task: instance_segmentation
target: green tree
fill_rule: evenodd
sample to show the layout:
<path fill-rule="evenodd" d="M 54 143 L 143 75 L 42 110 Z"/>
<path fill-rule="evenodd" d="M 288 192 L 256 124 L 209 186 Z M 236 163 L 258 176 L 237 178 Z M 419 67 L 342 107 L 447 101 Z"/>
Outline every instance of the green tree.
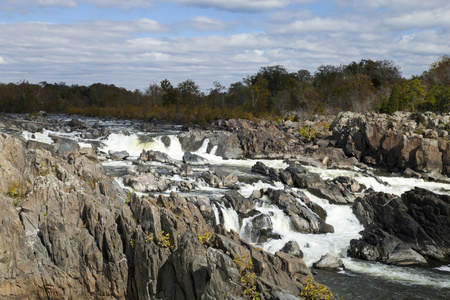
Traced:
<path fill-rule="evenodd" d="M 160 84 L 161 85 L 162 97 L 162 105 L 164 106 L 168 106 L 174 104 L 176 104 L 177 98 L 177 94 L 175 89 L 172 85 L 168 79 L 164 79 Z"/>
<path fill-rule="evenodd" d="M 178 99 L 178 104 L 185 105 L 190 105 L 190 106 L 198 104 L 201 94 L 201 92 L 198 85 L 196 85 L 194 81 L 190 79 L 189 79 L 182 82 L 181 82 L 177 85 L 178 95 L 179 101 Z"/>
<path fill-rule="evenodd" d="M 395 85 L 392 90 L 392 92 L 387 104 L 387 113 L 391 114 L 399 110 L 399 94 L 397 86 Z"/>

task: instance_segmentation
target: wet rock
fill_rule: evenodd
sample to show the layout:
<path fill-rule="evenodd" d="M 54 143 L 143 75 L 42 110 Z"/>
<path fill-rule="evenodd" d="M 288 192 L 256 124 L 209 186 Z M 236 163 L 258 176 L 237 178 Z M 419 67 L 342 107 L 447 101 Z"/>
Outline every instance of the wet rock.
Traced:
<path fill-rule="evenodd" d="M 331 255 L 328 253 L 321 257 L 319 261 L 316 262 L 312 265 L 316 268 L 323 269 L 338 269 L 344 267 L 343 261 L 339 258 Z"/>
<path fill-rule="evenodd" d="M 448 233 L 450 229 L 450 197 L 446 195 L 438 195 L 424 189 L 417 188 L 404 193 L 401 197 L 380 193 L 373 192 L 355 201 L 353 208 L 356 215 L 365 227 L 360 240 L 352 240 L 349 254 L 354 257 L 364 259 L 399 265 L 419 265 L 427 263 L 424 258 L 445 261 L 450 255 Z"/>
<path fill-rule="evenodd" d="M 65 124 L 73 129 L 71 130 L 86 128 L 86 125 L 78 119 L 75 118 L 70 121 Z"/>
<path fill-rule="evenodd" d="M 22 126 L 24 130 L 28 131 L 32 133 L 41 132 L 43 131 L 43 127 L 42 125 L 35 122 L 24 122 Z"/>
<path fill-rule="evenodd" d="M 183 156 L 183 162 L 192 166 L 200 166 L 209 165 L 209 161 L 207 159 L 200 156 L 196 154 L 186 151 Z"/>
<path fill-rule="evenodd" d="M 199 178 L 203 179 L 209 186 L 216 188 L 227 188 L 232 189 L 236 188 L 236 185 L 238 181 L 238 177 L 236 175 L 229 173 L 227 173 L 223 171 L 218 169 L 214 169 L 213 171 L 208 171 L 202 172 L 199 176 Z"/>
<path fill-rule="evenodd" d="M 187 192 L 191 191 L 195 189 L 195 184 L 191 182 L 181 181 L 176 183 L 177 189 L 181 192 Z"/>
<path fill-rule="evenodd" d="M 181 164 L 176 161 L 173 159 L 167 154 L 163 152 L 155 150 L 151 150 L 147 151 L 143 150 L 139 157 L 138 161 L 145 162 L 150 161 L 154 161 L 172 165 L 176 167 L 181 168 Z"/>
<path fill-rule="evenodd" d="M 150 173 L 143 173 L 145 174 L 131 175 L 127 175 L 123 177 L 125 185 L 130 187 L 134 189 L 135 191 L 140 192 L 145 192 L 164 191 L 168 189 L 172 183 L 172 181 L 156 174 Z"/>
<path fill-rule="evenodd" d="M 126 151 L 117 151 L 109 150 L 108 153 L 108 158 L 114 160 L 125 160 L 130 156 L 128 152 Z"/>
<path fill-rule="evenodd" d="M 408 168 L 403 172 L 403 176 L 407 178 L 422 178 L 421 174 L 412 170 L 413 169 Z"/>
<path fill-rule="evenodd" d="M 175 174 L 179 174 L 181 176 L 186 177 L 193 176 L 194 174 L 192 167 L 188 164 L 182 164 L 180 168 L 175 169 L 174 172 Z"/>
<path fill-rule="evenodd" d="M 170 147 L 171 143 L 171 141 L 170 137 L 166 136 L 164 136 L 160 138 L 162 139 L 161 140 L 166 148 Z"/>
<path fill-rule="evenodd" d="M 289 254 L 299 258 L 303 258 L 303 253 L 300 248 L 299 244 L 295 241 L 290 241 L 286 243 L 280 251 L 281 252 Z"/>
<path fill-rule="evenodd" d="M 301 196 L 297 194 L 289 193 L 284 191 L 268 189 L 266 193 L 270 200 L 281 209 L 283 210 L 286 215 L 290 217 L 291 223 L 293 230 L 304 233 L 319 233 L 334 232 L 334 227 L 324 222 L 325 215 L 326 216 L 323 210 L 317 214 L 312 211 L 309 207 L 301 205 L 297 199 L 307 198 L 305 195 Z M 322 218 L 318 215 L 322 215 L 324 218 Z M 305 202 L 310 202 L 309 199 Z M 314 206 L 313 209 L 318 207 Z"/>
<path fill-rule="evenodd" d="M 194 130 L 179 136 L 183 149 L 194 151 L 198 150 L 205 140 L 209 138 L 209 144 L 208 149 L 212 149 L 213 146 L 217 146 L 215 154 L 226 159 L 234 159 L 247 157 L 256 158 L 285 158 L 292 157 L 293 153 L 298 153 L 302 148 L 301 142 L 292 135 L 281 130 L 278 125 L 272 122 L 263 121 L 257 124 L 250 121 L 242 120 L 218 120 L 207 125 L 209 131 L 198 131 Z"/>
<path fill-rule="evenodd" d="M 254 209 L 255 207 L 254 203 L 250 199 L 246 198 L 236 191 L 229 191 L 231 192 L 227 192 L 223 198 L 224 201 L 235 210 L 239 214 L 244 217 L 248 216 Z"/>
<path fill-rule="evenodd" d="M 254 165 L 252 166 L 251 171 L 257 173 L 265 175 L 269 175 L 270 168 L 263 163 L 259 161 Z"/>
<path fill-rule="evenodd" d="M 249 219 L 247 219 L 247 223 L 243 226 L 244 233 L 249 242 L 254 243 L 261 243 L 266 242 L 271 233 L 273 226 L 272 222 L 270 218 L 267 214 L 259 214 Z"/>

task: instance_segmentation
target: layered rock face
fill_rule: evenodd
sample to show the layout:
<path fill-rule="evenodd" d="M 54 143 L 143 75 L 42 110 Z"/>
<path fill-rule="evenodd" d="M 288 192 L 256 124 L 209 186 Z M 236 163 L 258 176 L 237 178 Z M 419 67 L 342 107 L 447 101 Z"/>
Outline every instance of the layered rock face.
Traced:
<path fill-rule="evenodd" d="M 336 141 L 336 147 L 342 148 L 346 155 L 355 157 L 360 161 L 368 164 L 377 165 L 393 170 L 403 170 L 408 168 L 423 172 L 435 172 L 450 175 L 450 148 L 449 137 L 450 115 L 436 115 L 432 113 L 415 114 L 403 112 L 398 112 L 391 116 L 378 114 L 369 114 L 363 115 L 346 112 L 338 115 L 332 124 L 333 136 Z"/>
<path fill-rule="evenodd" d="M 207 199 L 199 197 L 184 198 L 173 192 L 169 197 L 138 197 L 134 194 L 126 194 L 105 172 L 93 150 L 89 148 L 80 148 L 67 141 L 61 140 L 51 145 L 34 142 L 25 143 L 21 137 L 0 133 L 0 202 L 2 226 L 0 239 L 0 298 L 17 299 L 31 298 L 41 299 L 215 299 L 224 296 L 228 299 L 245 299 L 249 289 L 257 291 L 262 299 L 292 299 L 300 295 L 303 277 L 312 277 L 310 271 L 301 259 L 291 254 L 281 253 L 269 254 L 246 243 L 234 232 L 229 233 L 221 227 L 212 228 L 211 213 Z M 242 277 L 250 275 L 257 279 L 250 286 L 242 281 Z M 245 263 L 250 258 L 253 264 Z"/>
<path fill-rule="evenodd" d="M 184 133 L 179 136 L 183 149 L 190 151 L 196 151 L 201 147 L 205 139 L 209 139 L 208 151 L 216 146 L 215 154 L 226 159 L 247 158 L 286 158 L 299 153 L 303 150 L 301 141 L 293 135 L 282 130 L 274 122 L 263 121 L 257 124 L 246 120 L 234 120 L 221 120 L 213 122 L 208 125 L 207 131 L 201 130 L 194 130 Z"/>
<path fill-rule="evenodd" d="M 404 193 L 399 197 L 388 194 L 371 192 L 363 198 L 358 198 L 353 205 L 353 211 L 365 227 L 361 239 L 351 241 L 349 253 L 353 257 L 371 261 L 378 261 L 389 264 L 400 265 L 426 265 L 429 259 L 445 262 L 450 258 L 450 241 L 449 237 L 450 227 L 450 195 L 439 195 L 424 189 L 417 188 Z"/>

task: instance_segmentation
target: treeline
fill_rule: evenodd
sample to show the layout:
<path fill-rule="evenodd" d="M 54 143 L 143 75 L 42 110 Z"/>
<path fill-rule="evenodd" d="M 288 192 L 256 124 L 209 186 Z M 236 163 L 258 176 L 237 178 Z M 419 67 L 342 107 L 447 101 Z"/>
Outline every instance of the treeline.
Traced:
<path fill-rule="evenodd" d="M 321 66 L 312 74 L 308 71 L 288 72 L 286 68 L 280 65 L 263 67 L 256 74 L 248 76 L 241 81 L 232 84 L 227 88 L 216 81 L 207 93 L 202 92 L 199 87 L 193 80 L 189 79 L 174 86 L 169 80 L 165 79 L 159 83 L 151 83 L 145 91 L 131 91 L 112 85 L 97 83 L 87 86 L 42 82 L 35 84 L 24 81 L 17 83 L 0 84 L 0 111 L 10 113 L 31 113 L 43 110 L 52 113 L 75 113 L 98 116 L 103 115 L 132 118 L 151 118 L 192 123 L 200 123 L 220 118 L 276 118 L 290 111 L 305 117 L 312 114 L 334 114 L 340 111 L 352 111 L 359 112 L 374 111 L 392 113 L 398 110 L 450 112 L 450 57 L 445 55 L 435 62 L 421 75 L 408 79 L 402 78 L 399 68 L 391 61 L 386 60 L 380 61 L 366 60 L 338 66 L 327 65 Z"/>

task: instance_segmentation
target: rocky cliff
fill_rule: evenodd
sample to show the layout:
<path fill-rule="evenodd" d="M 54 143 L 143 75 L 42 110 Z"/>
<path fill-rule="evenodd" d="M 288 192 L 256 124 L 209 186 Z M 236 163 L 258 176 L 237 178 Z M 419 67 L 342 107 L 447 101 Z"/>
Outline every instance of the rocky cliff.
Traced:
<path fill-rule="evenodd" d="M 202 199 L 184 198 L 173 192 L 169 197 L 139 197 L 134 194 L 127 194 L 107 175 L 93 150 L 89 148 L 79 148 L 76 143 L 62 139 L 51 145 L 33 141 L 25 142 L 21 137 L 14 134 L 0 133 L 0 208 L 2 227 L 0 236 L 0 298 L 17 299 L 167 299 L 246 299 L 250 296 L 259 294 L 260 299 L 294 299 L 300 294 L 306 278 L 312 278 L 311 272 L 301 259 L 293 255 L 280 252 L 269 254 L 243 241 L 236 233 L 228 232 L 219 226 L 212 228 L 210 212 Z"/>
<path fill-rule="evenodd" d="M 449 140 L 450 120 L 450 114 L 443 115 L 428 113 L 416 114 L 404 112 L 397 112 L 392 115 L 378 114 L 368 114 L 362 115 L 348 112 L 338 114 L 331 126 L 336 147 L 342 148 L 347 156 L 355 157 L 360 161 L 368 164 L 380 166 L 395 171 L 409 169 L 427 173 L 434 173 L 450 175 L 450 144 Z"/>

